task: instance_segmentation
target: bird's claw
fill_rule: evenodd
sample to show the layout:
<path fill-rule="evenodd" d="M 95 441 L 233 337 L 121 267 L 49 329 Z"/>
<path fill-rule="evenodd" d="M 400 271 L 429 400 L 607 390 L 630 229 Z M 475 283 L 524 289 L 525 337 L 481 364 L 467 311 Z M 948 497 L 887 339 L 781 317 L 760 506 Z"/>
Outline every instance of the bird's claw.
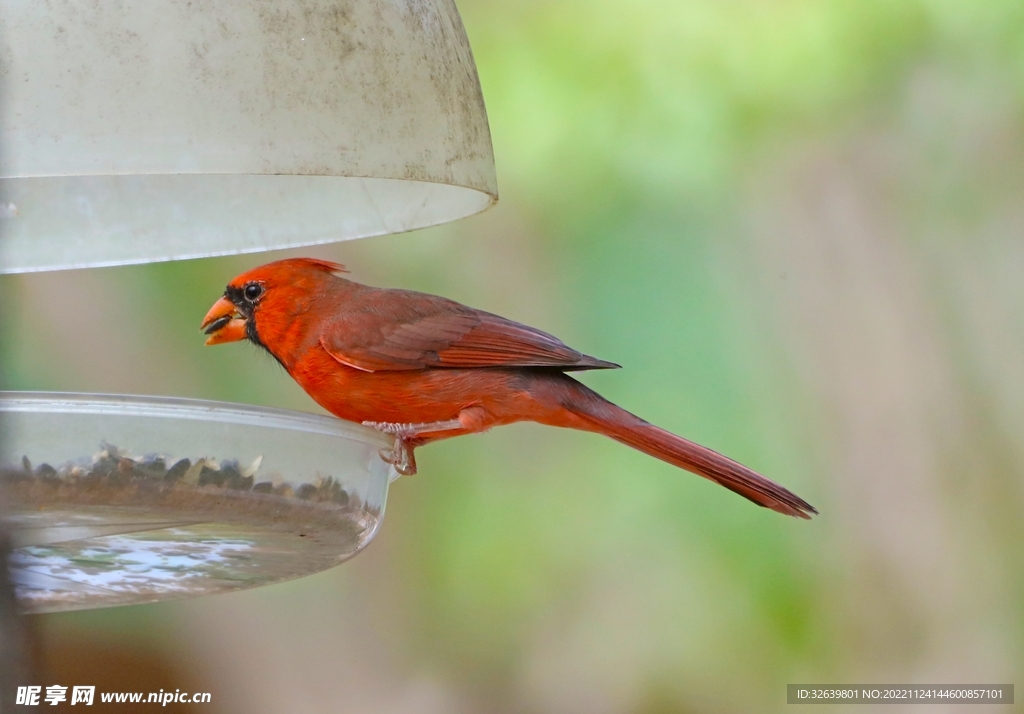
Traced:
<path fill-rule="evenodd" d="M 399 474 L 408 476 L 416 473 L 417 469 L 413 451 L 414 447 L 409 440 L 415 433 L 416 424 L 407 424 L 384 422 L 364 421 L 362 424 L 394 436 L 396 445 L 391 449 L 382 449 L 379 453 L 382 460 L 392 465 Z"/>
<path fill-rule="evenodd" d="M 417 469 L 412 447 L 406 441 L 400 437 L 396 437 L 395 447 L 392 449 L 383 449 L 379 452 L 381 459 L 387 463 L 392 465 L 399 474 L 406 476 L 416 475 Z"/>

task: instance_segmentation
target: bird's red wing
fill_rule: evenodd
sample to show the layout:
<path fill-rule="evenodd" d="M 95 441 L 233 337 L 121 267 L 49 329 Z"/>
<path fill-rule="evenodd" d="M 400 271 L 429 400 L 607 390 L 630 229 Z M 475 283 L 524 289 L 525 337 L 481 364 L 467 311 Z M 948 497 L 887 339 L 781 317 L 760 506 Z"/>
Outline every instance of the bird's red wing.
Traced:
<path fill-rule="evenodd" d="M 492 314 L 472 309 L 451 301 L 406 291 L 387 291 L 387 301 L 365 299 L 349 307 L 330 324 L 319 340 L 325 350 L 341 363 L 365 371 L 415 370 L 429 368 L 549 367 L 566 371 L 611 368 L 618 365 L 581 354 L 547 333 Z M 388 320 L 381 320 L 385 304 Z"/>

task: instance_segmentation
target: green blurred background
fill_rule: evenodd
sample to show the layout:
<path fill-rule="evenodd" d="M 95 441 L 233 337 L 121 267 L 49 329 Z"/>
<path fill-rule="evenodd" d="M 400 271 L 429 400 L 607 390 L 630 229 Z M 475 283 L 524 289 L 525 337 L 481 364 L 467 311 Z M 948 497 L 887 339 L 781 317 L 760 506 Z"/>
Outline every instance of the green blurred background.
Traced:
<path fill-rule="evenodd" d="M 583 375 L 583 380 L 632 412 L 739 459 L 801 494 L 822 511 L 811 523 L 783 518 L 716 486 L 593 435 L 520 424 L 420 451 L 420 474 L 394 483 L 382 532 L 363 555 L 334 571 L 262 590 L 195 601 L 31 618 L 45 670 L 61 683 L 85 676 L 107 690 L 179 689 L 212 691 L 211 712 L 289 712 L 663 714 L 674 712 L 784 711 L 786 682 L 1012 682 L 1024 669 L 1024 4 L 1017 0 L 518 0 L 460 0 L 489 111 L 502 199 L 496 208 L 456 225 L 298 252 L 348 263 L 357 281 L 439 293 L 550 331 L 581 351 L 624 364 L 624 370 Z M 272 360 L 246 344 L 205 349 L 197 324 L 229 278 L 265 259 L 250 257 L 4 278 L 3 379 L 12 388 L 171 394 L 318 410 Z"/>

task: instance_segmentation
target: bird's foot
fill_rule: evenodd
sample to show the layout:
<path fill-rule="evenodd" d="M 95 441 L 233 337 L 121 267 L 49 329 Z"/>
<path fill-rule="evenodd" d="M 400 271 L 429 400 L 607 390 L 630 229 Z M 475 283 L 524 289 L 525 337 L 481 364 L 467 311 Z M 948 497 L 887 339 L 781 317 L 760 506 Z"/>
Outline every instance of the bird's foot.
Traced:
<path fill-rule="evenodd" d="M 459 419 L 445 421 L 418 423 L 398 423 L 365 421 L 361 424 L 395 436 L 395 445 L 393 449 L 380 451 L 381 458 L 395 467 L 396 471 L 403 475 L 414 475 L 417 470 L 414 454 L 414 449 L 416 445 L 416 438 L 425 434 L 455 430 L 464 427 Z"/>
<path fill-rule="evenodd" d="M 379 453 L 382 460 L 392 465 L 399 474 L 406 476 L 416 475 L 417 469 L 414 453 L 414 446 L 401 437 L 396 437 L 395 442 L 395 446 L 391 449 L 382 449 Z"/>

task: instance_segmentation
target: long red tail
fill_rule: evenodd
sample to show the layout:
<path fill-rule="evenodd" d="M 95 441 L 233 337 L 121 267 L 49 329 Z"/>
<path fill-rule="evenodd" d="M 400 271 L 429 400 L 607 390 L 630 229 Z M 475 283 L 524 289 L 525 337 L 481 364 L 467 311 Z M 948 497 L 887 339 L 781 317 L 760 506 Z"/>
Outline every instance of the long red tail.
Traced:
<path fill-rule="evenodd" d="M 808 519 L 818 511 L 797 495 L 739 463 L 716 452 L 657 427 L 606 400 L 595 392 L 566 376 L 574 387 L 560 399 L 561 405 L 584 422 L 583 428 L 603 434 L 624 444 L 666 462 L 711 480 L 762 506 L 787 515 Z"/>

